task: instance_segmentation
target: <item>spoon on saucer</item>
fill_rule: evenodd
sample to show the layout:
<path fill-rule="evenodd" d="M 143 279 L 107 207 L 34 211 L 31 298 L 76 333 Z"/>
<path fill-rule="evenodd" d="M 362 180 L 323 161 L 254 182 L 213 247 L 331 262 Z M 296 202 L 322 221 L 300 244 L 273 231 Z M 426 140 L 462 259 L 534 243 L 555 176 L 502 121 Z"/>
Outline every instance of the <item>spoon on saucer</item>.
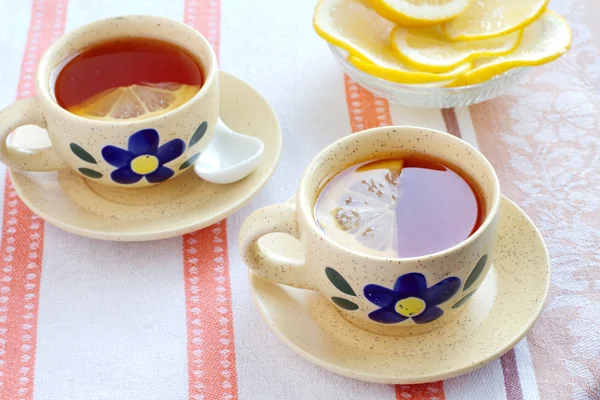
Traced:
<path fill-rule="evenodd" d="M 197 175 L 208 182 L 219 184 L 227 184 L 236 182 L 244 178 L 248 175 L 256 168 L 262 157 L 264 150 L 264 145 L 262 141 L 256 138 L 237 133 L 232 130 L 219 118 L 215 127 L 215 134 L 213 139 L 210 144 L 195 163 L 194 168 Z"/>

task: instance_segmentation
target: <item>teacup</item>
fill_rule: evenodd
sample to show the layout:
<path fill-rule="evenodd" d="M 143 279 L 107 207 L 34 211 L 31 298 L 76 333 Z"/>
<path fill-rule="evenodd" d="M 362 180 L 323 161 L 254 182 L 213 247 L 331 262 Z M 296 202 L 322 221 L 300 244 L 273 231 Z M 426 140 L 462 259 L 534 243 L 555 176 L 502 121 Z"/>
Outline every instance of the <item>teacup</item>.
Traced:
<path fill-rule="evenodd" d="M 39 64 L 36 75 L 37 96 L 17 101 L 0 111 L 0 160 L 10 168 L 27 171 L 49 171 L 68 167 L 85 177 L 106 185 L 126 187 L 142 187 L 174 178 L 189 168 L 211 141 L 213 137 L 219 109 L 219 86 L 216 56 L 209 43 L 202 35 L 187 25 L 164 18 L 149 16 L 125 16 L 96 21 L 68 33 L 52 45 L 43 56 Z M 172 111 L 143 120 L 110 122 L 84 118 L 71 113 L 60 107 L 55 98 L 52 85 L 56 68 L 67 58 L 96 43 L 128 36 L 153 38 L 175 44 L 196 58 L 203 70 L 204 84 L 192 99 Z M 52 146 L 35 151 L 7 147 L 6 138 L 15 128 L 28 124 L 37 125 L 47 130 Z M 157 157 L 151 168 L 139 169 L 132 163 L 137 157 L 146 155 Z M 105 160 L 102 150 L 108 146 L 120 148 L 126 156 L 116 159 Z"/>
<path fill-rule="evenodd" d="M 243 222 L 239 237 L 240 252 L 248 267 L 265 279 L 288 286 L 319 291 L 352 323 L 371 332 L 389 335 L 411 335 L 433 330 L 453 318 L 466 307 L 459 307 L 477 290 L 492 265 L 499 216 L 500 190 L 497 174 L 485 157 L 469 144 L 449 134 L 425 128 L 391 126 L 370 129 L 342 138 L 320 152 L 310 163 L 303 174 L 295 200 L 282 204 L 268 206 L 253 213 Z M 388 258 L 369 255 L 343 247 L 328 237 L 315 222 L 314 207 L 321 188 L 335 174 L 352 165 L 367 161 L 399 156 L 427 156 L 446 161 L 460 173 L 470 177 L 480 189 L 485 205 L 485 218 L 480 228 L 465 240 L 443 251 L 415 258 Z M 276 232 L 288 234 L 300 240 L 304 260 L 296 263 L 288 246 L 282 245 L 268 251 L 258 242 L 262 236 Z M 398 307 L 404 300 L 419 305 L 418 312 L 407 317 Z"/>

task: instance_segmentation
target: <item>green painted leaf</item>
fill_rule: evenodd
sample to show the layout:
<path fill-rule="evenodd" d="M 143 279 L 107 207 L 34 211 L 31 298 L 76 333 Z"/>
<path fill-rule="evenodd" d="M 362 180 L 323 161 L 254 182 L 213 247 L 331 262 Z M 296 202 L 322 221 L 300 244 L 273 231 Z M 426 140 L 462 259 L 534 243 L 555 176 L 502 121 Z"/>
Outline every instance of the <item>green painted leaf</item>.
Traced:
<path fill-rule="evenodd" d="M 344 293 L 352 296 L 356 296 L 354 291 L 344 277 L 331 267 L 326 267 L 325 271 L 328 278 L 335 287 L 339 290 Z"/>
<path fill-rule="evenodd" d="M 481 257 L 481 258 L 478 262 L 473 270 L 467 279 L 463 289 L 464 292 L 466 290 L 473 285 L 478 278 L 482 272 L 486 264 L 487 260 L 487 255 L 485 255 Z"/>
<path fill-rule="evenodd" d="M 191 147 L 201 140 L 201 139 L 207 131 L 207 127 L 208 125 L 206 121 L 203 121 L 196 130 L 191 138 L 189 143 L 189 147 Z"/>
<path fill-rule="evenodd" d="M 101 178 L 103 175 L 103 174 L 94 170 L 86 168 L 80 168 L 77 170 L 83 174 L 88 177 L 95 179 Z"/>
<path fill-rule="evenodd" d="M 70 143 L 70 148 L 75 155 L 79 158 L 86 162 L 90 163 L 97 164 L 97 162 L 94 157 L 80 146 L 74 143 Z"/>
<path fill-rule="evenodd" d="M 179 167 L 179 170 L 182 170 L 194 164 L 201 154 L 202 153 L 197 153 L 191 157 L 186 161 Z"/>
<path fill-rule="evenodd" d="M 453 305 L 452 308 L 455 309 L 460 307 L 477 291 L 473 291 L 465 296 Z"/>
<path fill-rule="evenodd" d="M 360 307 L 359 306 L 353 302 L 343 298 L 337 297 L 333 297 L 331 298 L 334 303 L 341 308 L 352 311 L 356 310 Z"/>

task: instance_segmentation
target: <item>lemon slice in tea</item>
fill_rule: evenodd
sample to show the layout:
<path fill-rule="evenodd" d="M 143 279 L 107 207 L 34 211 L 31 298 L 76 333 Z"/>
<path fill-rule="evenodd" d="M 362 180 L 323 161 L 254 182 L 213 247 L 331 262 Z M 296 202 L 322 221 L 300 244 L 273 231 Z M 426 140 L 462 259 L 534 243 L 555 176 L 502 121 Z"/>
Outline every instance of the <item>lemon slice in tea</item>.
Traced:
<path fill-rule="evenodd" d="M 467 175 L 462 176 L 451 168 L 434 160 L 413 155 L 403 159 L 399 158 L 378 160 L 352 166 L 333 177 L 325 186 L 319 195 L 315 208 L 315 219 L 326 236 L 343 247 L 371 256 L 402 258 L 432 254 L 451 247 L 469 237 L 482 224 L 485 209 L 480 190 Z"/>
<path fill-rule="evenodd" d="M 359 252 L 365 252 L 382 256 L 396 257 L 397 251 L 397 234 L 395 213 L 398 193 L 398 182 L 403 166 L 403 160 L 399 159 L 372 162 L 359 167 L 356 172 L 370 171 L 369 179 L 362 179 L 363 175 L 347 170 L 341 173 L 349 176 L 330 181 L 320 196 L 315 211 L 316 220 L 327 236 L 346 247 L 355 249 Z"/>
<path fill-rule="evenodd" d="M 87 118 L 110 121 L 119 120 L 137 120 L 146 119 L 166 113 L 180 106 L 192 98 L 199 91 L 200 86 L 166 82 L 164 83 L 147 83 L 125 87 L 114 88 L 105 90 L 91 97 L 79 105 L 68 108 L 71 113 Z"/>

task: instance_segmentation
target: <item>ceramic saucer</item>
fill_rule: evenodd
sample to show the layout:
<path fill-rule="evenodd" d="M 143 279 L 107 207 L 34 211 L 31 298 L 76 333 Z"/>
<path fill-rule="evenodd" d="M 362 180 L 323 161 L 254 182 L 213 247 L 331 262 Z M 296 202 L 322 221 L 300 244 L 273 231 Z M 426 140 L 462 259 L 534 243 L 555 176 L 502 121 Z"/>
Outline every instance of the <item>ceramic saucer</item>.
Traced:
<path fill-rule="evenodd" d="M 246 204 L 257 191 L 263 187 L 273 172 L 281 150 L 281 133 L 279 123 L 274 111 L 265 99 L 253 88 L 244 82 L 228 74 L 220 72 L 220 116 L 229 127 L 241 133 L 260 138 L 264 144 L 264 155 L 257 168 L 246 178 L 233 184 L 221 185 L 209 183 L 197 177 L 192 169 L 177 178 L 149 188 L 135 189 L 107 187 L 83 178 L 68 169 L 56 172 L 38 173 L 10 172 L 11 179 L 17 193 L 27 206 L 46 221 L 69 232 L 98 239 L 128 241 L 152 240 L 176 236 L 200 229 L 227 217 Z"/>
<path fill-rule="evenodd" d="M 394 384 L 409 384 L 430 382 L 450 378 L 473 370 L 501 356 L 523 338 L 539 316 L 548 293 L 550 282 L 550 268 L 548 254 L 541 235 L 528 217 L 510 200 L 503 198 L 497 246 L 493 265 L 481 286 L 472 297 L 461 305 L 465 310 L 460 316 L 435 331 L 410 337 L 392 337 L 373 334 L 358 328 L 346 321 L 328 301 L 316 292 L 292 288 L 271 283 L 250 272 L 251 289 L 255 303 L 262 317 L 281 340 L 299 355 L 324 368 L 339 374 L 366 381 Z M 260 244 L 267 248 L 275 245 L 278 238 Z"/>

